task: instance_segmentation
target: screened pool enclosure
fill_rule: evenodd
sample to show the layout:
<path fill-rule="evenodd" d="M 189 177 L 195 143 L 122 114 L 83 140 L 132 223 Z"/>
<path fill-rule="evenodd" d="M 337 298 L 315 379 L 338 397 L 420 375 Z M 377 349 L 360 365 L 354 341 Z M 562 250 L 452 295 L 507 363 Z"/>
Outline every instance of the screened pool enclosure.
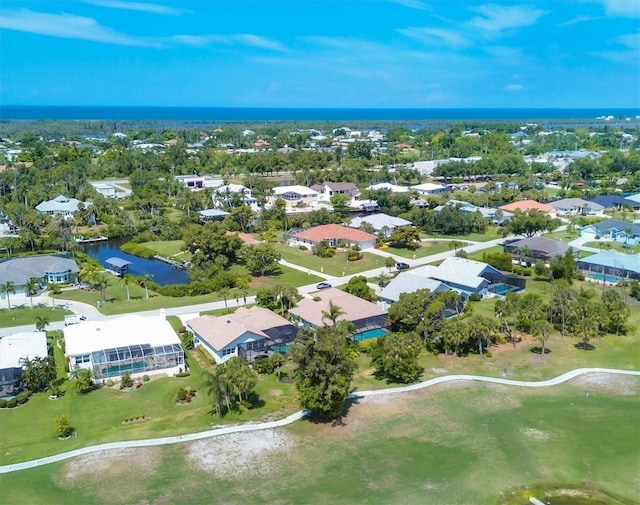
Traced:
<path fill-rule="evenodd" d="M 118 376 L 125 372 L 133 373 L 141 373 L 179 367 L 184 368 L 184 352 L 181 346 L 177 344 L 161 345 L 153 347 L 148 344 L 139 344 L 101 350 L 92 352 L 90 356 L 91 363 L 96 379 L 103 379 Z M 79 357 L 75 358 L 77 364 L 82 363 L 84 357 L 88 362 L 89 356 Z"/>

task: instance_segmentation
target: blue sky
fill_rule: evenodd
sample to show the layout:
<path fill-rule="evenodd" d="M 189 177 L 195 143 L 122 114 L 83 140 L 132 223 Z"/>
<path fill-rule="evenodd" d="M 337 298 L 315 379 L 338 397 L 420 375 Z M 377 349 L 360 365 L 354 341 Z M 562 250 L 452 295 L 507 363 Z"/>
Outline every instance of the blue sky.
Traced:
<path fill-rule="evenodd" d="M 7 105 L 102 105 L 248 107 L 553 107 L 640 107 L 640 0 L 471 1 L 467 0 L 154 0 L 2 0 L 0 7 L 0 103 Z"/>

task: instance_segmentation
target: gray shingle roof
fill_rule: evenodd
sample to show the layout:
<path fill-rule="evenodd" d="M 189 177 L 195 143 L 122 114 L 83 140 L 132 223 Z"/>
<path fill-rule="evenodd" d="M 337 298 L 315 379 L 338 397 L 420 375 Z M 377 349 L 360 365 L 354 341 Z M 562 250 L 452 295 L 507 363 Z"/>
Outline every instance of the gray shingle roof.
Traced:
<path fill-rule="evenodd" d="M 421 289 L 429 289 L 433 294 L 451 289 L 441 282 L 437 280 L 425 277 L 416 273 L 416 271 L 410 271 L 401 273 L 396 277 L 380 292 L 379 297 L 385 300 L 398 301 L 402 293 L 413 293 Z"/>
<path fill-rule="evenodd" d="M 13 282 L 18 286 L 24 285 L 29 279 L 36 278 L 41 278 L 47 273 L 53 273 L 66 272 L 79 273 L 79 267 L 73 259 L 63 257 L 46 255 L 48 256 L 36 256 L 24 258 L 16 258 L 7 260 L 0 263 L 0 284 L 9 281 Z"/>

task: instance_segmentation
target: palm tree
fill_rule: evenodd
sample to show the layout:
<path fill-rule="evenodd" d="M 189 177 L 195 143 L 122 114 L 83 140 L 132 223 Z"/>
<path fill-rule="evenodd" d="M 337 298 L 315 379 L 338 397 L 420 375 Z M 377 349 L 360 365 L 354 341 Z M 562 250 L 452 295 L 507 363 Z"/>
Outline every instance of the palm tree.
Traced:
<path fill-rule="evenodd" d="M 55 295 L 57 295 L 61 293 L 61 289 L 60 288 L 57 284 L 53 283 L 49 283 L 47 287 L 50 298 L 51 296 L 52 302 L 52 308 L 56 309 L 55 308 Z"/>
<path fill-rule="evenodd" d="M 224 387 L 223 382 L 225 381 L 223 376 L 218 373 L 213 374 L 209 373 L 207 379 L 205 382 L 205 387 L 207 387 L 209 393 L 212 397 L 213 401 L 213 406 L 217 416 L 221 416 L 222 414 L 224 394 Z"/>
<path fill-rule="evenodd" d="M 104 273 L 97 278 L 97 284 L 101 294 L 102 298 L 102 302 L 105 303 L 106 301 L 106 289 L 108 288 L 109 284 L 109 279 Z"/>
<path fill-rule="evenodd" d="M 324 321 L 327 319 L 331 321 L 333 326 L 335 326 L 339 317 L 345 314 L 344 309 L 338 305 L 333 304 L 331 300 L 329 303 L 329 311 L 322 311 L 322 315 L 321 320 Z"/>
<path fill-rule="evenodd" d="M 553 326 L 548 320 L 540 318 L 533 321 L 531 327 L 531 332 L 534 337 L 541 342 L 541 355 L 544 356 L 545 352 L 545 343 L 550 334 L 553 329 Z"/>
<path fill-rule="evenodd" d="M 14 294 L 16 293 L 15 284 L 13 281 L 7 281 L 3 284 L 0 284 L 0 293 L 2 293 L 6 294 L 7 298 L 8 309 L 11 310 L 10 298 L 10 294 Z"/>
<path fill-rule="evenodd" d="M 75 388 L 78 393 L 85 393 L 91 389 L 92 384 L 94 375 L 92 369 L 82 368 L 78 368 L 72 372 L 72 376 L 76 381 L 74 385 Z"/>
<path fill-rule="evenodd" d="M 130 301 L 130 290 L 129 286 L 133 279 L 132 275 L 130 274 L 125 274 L 120 280 L 121 285 L 125 287 L 127 295 L 127 301 Z"/>
<path fill-rule="evenodd" d="M 49 319 L 45 316 L 36 316 L 35 321 L 36 330 L 40 332 L 45 330 L 46 326 L 48 326 L 50 323 Z"/>
<path fill-rule="evenodd" d="M 33 299 L 32 299 L 34 292 L 38 289 L 39 283 L 37 279 L 33 278 L 32 278 L 25 282 L 24 288 L 27 295 L 29 296 L 30 300 L 31 308 L 33 308 Z"/>
<path fill-rule="evenodd" d="M 225 287 L 224 287 L 219 290 L 220 297 L 221 296 L 222 296 L 224 300 L 225 308 L 227 313 L 229 313 L 228 305 L 227 301 L 231 293 L 230 292 L 229 288 Z"/>
<path fill-rule="evenodd" d="M 149 299 L 148 284 L 152 279 L 152 276 L 149 274 L 144 274 L 144 275 L 140 277 L 138 282 L 145 288 L 146 299 Z"/>

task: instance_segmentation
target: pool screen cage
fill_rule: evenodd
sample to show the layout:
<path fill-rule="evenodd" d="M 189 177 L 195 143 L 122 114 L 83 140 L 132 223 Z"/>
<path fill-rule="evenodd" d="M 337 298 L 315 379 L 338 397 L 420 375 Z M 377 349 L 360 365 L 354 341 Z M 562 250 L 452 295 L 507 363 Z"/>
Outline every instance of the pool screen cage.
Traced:
<path fill-rule="evenodd" d="M 140 373 L 178 367 L 184 368 L 184 352 L 181 346 L 177 344 L 171 344 L 152 347 L 149 343 L 101 350 L 92 353 L 92 360 L 93 368 L 96 379 L 103 379 L 121 375 L 125 372 L 134 373 Z"/>

